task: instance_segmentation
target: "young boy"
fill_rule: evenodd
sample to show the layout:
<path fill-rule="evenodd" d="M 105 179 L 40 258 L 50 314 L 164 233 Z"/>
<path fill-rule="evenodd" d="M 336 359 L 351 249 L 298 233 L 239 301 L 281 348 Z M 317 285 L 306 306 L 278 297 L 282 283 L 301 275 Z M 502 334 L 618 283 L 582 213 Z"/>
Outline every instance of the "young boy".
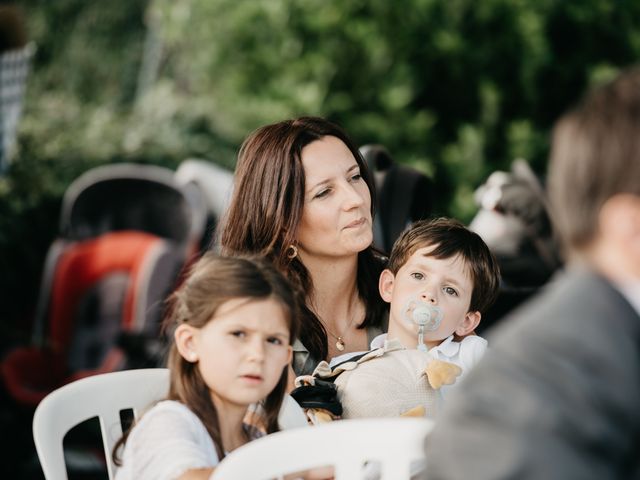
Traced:
<path fill-rule="evenodd" d="M 421 306 L 435 307 L 442 317 L 439 322 L 432 320 L 431 329 L 425 328 L 424 342 L 431 357 L 456 364 L 462 369 L 462 375 L 477 362 L 485 351 L 487 342 L 473 333 L 480 321 L 482 315 L 493 302 L 497 294 L 500 278 L 497 262 L 487 246 L 481 238 L 456 220 L 442 218 L 434 220 L 417 222 L 396 241 L 391 253 L 387 269 L 382 272 L 379 284 L 380 293 L 383 299 L 390 304 L 389 333 L 374 338 L 372 348 L 383 347 L 386 339 L 397 339 L 406 348 L 420 348 L 418 337 L 419 327 L 415 320 L 415 310 Z"/>
<path fill-rule="evenodd" d="M 485 352 L 487 341 L 473 334 L 483 314 L 495 299 L 500 281 L 499 269 L 494 256 L 481 238 L 454 219 L 441 218 L 417 222 L 394 243 L 387 267 L 380 276 L 379 287 L 382 298 L 390 304 L 389 328 L 387 333 L 373 339 L 370 352 L 332 363 L 321 362 L 314 373 L 314 379 L 299 377 L 298 385 L 323 383 L 316 380 L 333 380 L 343 409 L 342 418 L 350 418 L 410 414 L 434 416 L 448 389 L 471 369 Z"/>

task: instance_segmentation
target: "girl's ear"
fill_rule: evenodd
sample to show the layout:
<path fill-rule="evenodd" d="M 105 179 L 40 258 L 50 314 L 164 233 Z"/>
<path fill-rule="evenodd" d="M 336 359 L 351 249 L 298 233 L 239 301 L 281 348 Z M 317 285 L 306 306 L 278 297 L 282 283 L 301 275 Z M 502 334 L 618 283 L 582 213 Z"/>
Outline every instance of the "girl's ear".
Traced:
<path fill-rule="evenodd" d="M 394 284 L 395 277 L 393 273 L 389 269 L 385 269 L 381 274 L 379 280 L 379 291 L 382 298 L 385 302 L 390 303 L 392 299 Z"/>
<path fill-rule="evenodd" d="M 197 346 L 195 338 L 198 329 L 186 324 L 180 324 L 176 329 L 174 333 L 174 339 L 179 353 L 185 360 L 191 363 L 197 362 L 199 358 L 197 350 Z"/>
<path fill-rule="evenodd" d="M 466 314 L 464 319 L 458 326 L 455 331 L 456 335 L 463 337 L 473 332 L 478 325 L 480 321 L 481 317 L 481 313 L 478 311 L 471 311 Z"/>

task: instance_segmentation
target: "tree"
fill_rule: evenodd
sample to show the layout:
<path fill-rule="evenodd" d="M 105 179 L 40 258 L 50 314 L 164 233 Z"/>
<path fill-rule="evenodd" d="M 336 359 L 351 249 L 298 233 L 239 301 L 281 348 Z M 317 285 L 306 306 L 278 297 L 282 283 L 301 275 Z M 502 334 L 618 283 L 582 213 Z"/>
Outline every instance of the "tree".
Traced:
<path fill-rule="evenodd" d="M 505 169 L 515 157 L 527 158 L 539 174 L 544 174 L 550 125 L 591 83 L 602 81 L 640 57 L 640 3 L 630 0 L 608 1 L 508 0 L 347 0 L 273 0 L 257 2 L 229 0 L 114 0 L 106 2 L 24 0 L 30 37 L 38 44 L 20 129 L 18 158 L 0 184 L 0 252 L 3 274 L 0 290 L 15 302 L 1 302 L 10 310 L 33 301 L 46 248 L 54 236 L 60 199 L 67 185 L 86 169 L 106 162 L 127 161 L 154 163 L 174 167 L 187 156 L 203 157 L 232 168 L 239 143 L 252 130 L 265 123 L 303 114 L 322 115 L 342 124 L 358 143 L 383 143 L 398 161 L 413 165 L 435 177 L 437 210 L 467 221 L 475 211 L 471 192 L 492 170 Z M 146 50 L 160 57 L 144 62 L 148 26 L 152 29 L 156 48 Z M 149 74 L 139 81 L 141 68 Z"/>

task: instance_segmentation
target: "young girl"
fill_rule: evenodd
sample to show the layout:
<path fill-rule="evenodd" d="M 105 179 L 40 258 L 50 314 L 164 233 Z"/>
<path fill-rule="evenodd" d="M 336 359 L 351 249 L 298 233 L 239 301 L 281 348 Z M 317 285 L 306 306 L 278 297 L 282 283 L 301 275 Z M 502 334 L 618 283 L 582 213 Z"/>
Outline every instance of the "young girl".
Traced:
<path fill-rule="evenodd" d="M 249 405 L 262 401 L 267 434 L 278 430 L 277 418 L 287 383 L 287 373 L 292 357 L 292 343 L 298 333 L 295 299 L 286 281 L 268 262 L 247 258 L 226 258 L 207 254 L 196 263 L 186 281 L 171 298 L 171 308 L 167 321 L 174 329 L 174 338 L 169 355 L 170 385 L 168 397 L 150 409 L 120 442 L 125 445 L 116 480 L 173 479 L 206 479 L 226 453 L 262 435 L 260 430 L 242 423 Z"/>

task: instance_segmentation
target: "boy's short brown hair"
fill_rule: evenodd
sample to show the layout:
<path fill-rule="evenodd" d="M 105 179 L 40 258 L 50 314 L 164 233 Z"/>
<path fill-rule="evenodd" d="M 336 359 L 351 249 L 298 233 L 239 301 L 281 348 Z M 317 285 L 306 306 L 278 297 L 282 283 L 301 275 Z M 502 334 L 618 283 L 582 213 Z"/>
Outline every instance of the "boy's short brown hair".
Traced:
<path fill-rule="evenodd" d="M 466 227 L 459 221 L 448 218 L 439 218 L 431 220 L 423 220 L 416 222 L 397 239 L 392 249 L 387 267 L 395 276 L 399 270 L 418 249 L 430 246 L 436 246 L 429 256 L 439 259 L 447 259 L 460 255 L 470 275 L 473 285 L 473 290 L 470 302 L 469 311 L 478 311 L 482 314 L 489 308 L 496 298 L 500 281 L 500 274 L 498 264 L 493 254 L 480 236 Z"/>
<path fill-rule="evenodd" d="M 549 190 L 555 226 L 561 237 L 567 250 L 573 252 L 584 250 L 597 237 L 600 211 L 608 199 L 618 194 L 628 193 L 636 196 L 640 195 L 640 107 L 640 65 L 623 72 L 614 80 L 589 92 L 577 107 L 562 117 L 554 128 L 549 168 Z"/>

